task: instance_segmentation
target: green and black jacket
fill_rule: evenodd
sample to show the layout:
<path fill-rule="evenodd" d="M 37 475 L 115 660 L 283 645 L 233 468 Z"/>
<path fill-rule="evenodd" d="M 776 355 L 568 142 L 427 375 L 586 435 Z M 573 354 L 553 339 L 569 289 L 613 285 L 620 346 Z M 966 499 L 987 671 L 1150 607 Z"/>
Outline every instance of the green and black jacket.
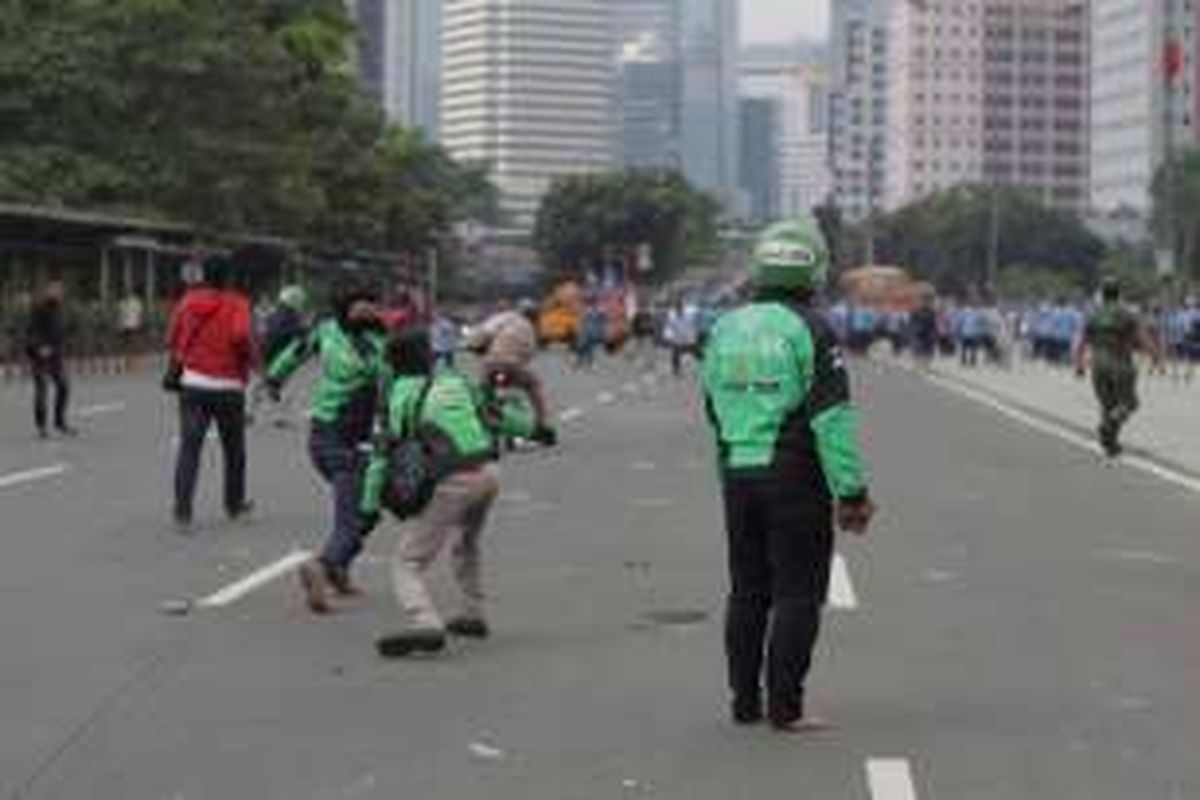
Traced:
<path fill-rule="evenodd" d="M 382 331 L 373 329 L 350 332 L 336 320 L 330 319 L 320 324 L 307 335 L 292 342 L 268 365 L 266 376 L 271 381 L 282 383 L 311 358 L 319 357 L 321 373 L 312 395 L 311 415 L 314 423 L 336 427 L 347 442 L 361 442 L 370 438 L 376 413 L 380 384 L 386 381 L 389 370 L 385 363 L 386 337 Z"/>
<path fill-rule="evenodd" d="M 707 407 L 717 435 L 722 471 L 724 475 L 773 477 L 800 490 L 826 492 L 843 501 L 867 496 L 867 479 L 858 441 L 858 418 L 850 397 L 849 377 L 835 335 L 819 312 L 798 303 L 760 301 L 724 315 L 714 327 L 704 359 L 703 378 Z"/>

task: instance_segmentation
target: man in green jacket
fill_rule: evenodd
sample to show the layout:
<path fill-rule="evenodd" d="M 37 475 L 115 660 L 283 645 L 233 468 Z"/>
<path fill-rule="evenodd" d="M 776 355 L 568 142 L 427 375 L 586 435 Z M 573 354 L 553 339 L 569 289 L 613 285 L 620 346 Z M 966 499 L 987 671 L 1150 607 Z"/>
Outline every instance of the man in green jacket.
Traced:
<path fill-rule="evenodd" d="M 874 513 L 858 444 L 856 411 L 851 406 L 848 376 L 832 330 L 812 304 L 827 272 L 828 251 L 817 224 L 806 220 L 776 225 L 764 233 L 753 252 L 751 264 L 752 302 L 720 318 L 711 335 L 702 370 L 703 389 L 718 445 L 728 538 L 730 579 L 725 638 L 734 722 L 749 725 L 764 719 L 762 691 L 765 653 L 766 716 L 777 731 L 800 732 L 815 724 L 805 716 L 804 686 L 828 588 L 836 520 L 844 530 L 865 534 Z"/>
<path fill-rule="evenodd" d="M 489 512 L 499 490 L 498 450 L 496 434 L 531 437 L 538 426 L 533 415 L 505 414 L 502 409 L 488 408 L 480 388 L 467 376 L 454 370 L 434 371 L 434 356 L 427 330 L 411 328 L 396 335 L 389 345 L 389 365 L 396 376 L 388 394 L 386 432 L 377 439 L 367 472 L 360 509 L 366 528 L 377 523 L 389 474 L 389 442 L 421 432 L 435 454 L 437 484 L 429 504 L 405 526 L 393 560 L 393 586 L 407 623 L 402 631 L 380 637 L 376 647 L 384 658 L 401 658 L 415 652 L 438 652 L 445 647 L 447 633 L 462 637 L 485 638 L 490 634 L 484 613 L 480 541 Z M 450 622 L 444 622 L 433 602 L 424 578 L 438 555 L 449 544 L 459 594 L 459 609 Z"/>
<path fill-rule="evenodd" d="M 350 578 L 350 568 L 364 545 L 357 506 L 366 454 L 373 430 L 381 383 L 386 379 L 385 355 L 386 336 L 377 316 L 374 293 L 369 288 L 351 287 L 340 291 L 334 300 L 334 317 L 318 325 L 310 334 L 291 343 L 269 364 L 266 378 L 273 394 L 277 398 L 284 382 L 310 358 L 320 358 L 320 376 L 313 392 L 309 452 L 315 467 L 333 491 L 333 527 L 318 559 L 301 567 L 300 575 L 310 610 L 321 615 L 330 611 L 329 594 L 346 596 L 358 593 Z"/>

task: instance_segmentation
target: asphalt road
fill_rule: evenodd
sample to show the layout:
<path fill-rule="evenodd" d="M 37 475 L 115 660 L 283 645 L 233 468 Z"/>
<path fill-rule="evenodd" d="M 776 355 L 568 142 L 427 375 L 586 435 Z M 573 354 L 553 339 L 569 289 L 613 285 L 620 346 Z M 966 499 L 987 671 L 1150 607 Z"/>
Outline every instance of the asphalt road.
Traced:
<path fill-rule="evenodd" d="M 166 526 L 174 422 L 151 377 L 83 382 L 78 404 L 90 412 L 78 441 L 38 443 L 29 435 L 25 397 L 19 387 L 0 388 L 0 786 L 6 798 L 111 798 L 123 800 L 396 799 L 410 800 L 802 797 L 823 800 L 1170 800 L 1200 797 L 1200 497 L 1138 469 L 1106 467 L 1082 449 L 893 367 L 863 364 L 856 379 L 882 518 L 869 539 L 842 541 L 848 580 L 828 618 L 811 687 L 816 708 L 838 727 L 798 740 L 726 723 L 719 618 L 724 583 L 722 533 L 707 433 L 691 382 L 653 381 L 625 361 L 606 362 L 593 375 L 567 375 L 553 359 L 545 364 L 566 434 L 558 451 L 521 453 L 504 462 L 504 491 L 485 541 L 496 638 L 429 660 L 387 664 L 374 657 L 373 638 L 399 623 L 386 572 L 396 528 L 380 528 L 361 574 L 370 594 L 334 618 L 314 620 L 302 610 L 292 576 L 238 585 L 319 540 L 325 519 L 324 492 L 308 465 L 301 432 L 254 430 L 250 482 L 260 510 L 252 523 L 231 526 L 220 519 L 215 445 L 204 476 L 198 537 L 182 541 Z M 173 600 L 211 603 L 175 617 Z"/>

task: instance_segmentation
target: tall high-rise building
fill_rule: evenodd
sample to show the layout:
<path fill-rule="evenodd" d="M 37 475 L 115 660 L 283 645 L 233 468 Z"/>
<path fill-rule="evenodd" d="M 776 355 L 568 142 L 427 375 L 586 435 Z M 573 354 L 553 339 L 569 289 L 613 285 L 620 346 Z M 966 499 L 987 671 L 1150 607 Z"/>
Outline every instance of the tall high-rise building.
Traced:
<path fill-rule="evenodd" d="M 1091 62 L 1091 203 L 1101 213 L 1128 209 L 1146 217 L 1152 208 L 1150 189 L 1155 173 L 1164 161 L 1166 151 L 1194 141 L 1197 132 L 1194 83 L 1189 71 L 1198 69 L 1195 38 L 1200 8 L 1173 0 L 1091 0 L 1092 49 Z M 1169 88 L 1163 72 L 1167 43 L 1176 40 L 1182 61 L 1180 73 Z"/>
<path fill-rule="evenodd" d="M 437 133 L 440 68 L 439 34 L 441 11 L 441 0 L 349 0 L 349 6 L 358 29 L 356 57 L 359 76 L 363 86 L 378 99 L 390 120 L 398 124 L 423 128 L 433 137 Z"/>
<path fill-rule="evenodd" d="M 739 175 L 739 185 L 745 199 L 744 215 L 747 221 L 756 224 L 765 224 L 780 217 L 779 133 L 780 125 L 780 101 L 769 97 L 743 97 L 741 101 Z"/>
<path fill-rule="evenodd" d="M 741 61 L 740 90 L 743 97 L 767 99 L 775 102 L 778 118 L 773 146 L 776 173 L 777 215 L 792 217 L 808 213 L 815 207 L 829 200 L 833 187 L 828 148 L 830 97 L 830 86 L 826 50 L 806 42 L 799 42 L 793 46 L 752 46 L 743 51 Z"/>
<path fill-rule="evenodd" d="M 679 0 L 681 11 L 682 104 L 681 109 L 681 161 L 684 173 L 693 184 L 712 193 L 731 210 L 737 205 L 738 118 L 739 114 L 738 73 L 740 0 Z"/>
<path fill-rule="evenodd" d="M 846 218 L 852 221 L 863 221 L 882 206 L 886 174 L 885 146 L 887 129 L 886 106 L 888 77 L 887 66 L 887 22 L 888 0 L 839 0 L 832 4 L 830 43 L 831 51 L 831 98 L 828 149 L 833 172 L 834 200 Z"/>
<path fill-rule="evenodd" d="M 531 230 L 541 199 L 555 178 L 615 167 L 616 68 L 612 11 L 610 0 L 443 0 L 442 37 L 441 142 L 455 157 L 490 164 L 498 188 L 504 224 L 518 231 Z"/>
<path fill-rule="evenodd" d="M 682 87 L 681 36 L 681 8 L 679 0 L 617 0 L 615 7 L 620 77 L 620 157 L 623 165 L 633 167 L 681 167 L 681 109 Z"/>
<path fill-rule="evenodd" d="M 615 11 L 620 72 L 621 159 L 626 166 L 660 166 L 680 169 L 691 182 L 735 210 L 738 197 L 738 124 L 737 63 L 740 0 L 609 0 Z"/>
<path fill-rule="evenodd" d="M 1085 210 L 1088 187 L 1088 17 L 1083 0 L 925 0 L 894 3 L 889 19 L 887 174 L 885 204 L 892 209 L 942 189 L 965 184 L 1003 185 L 1028 190 L 1050 205 L 1080 211 Z"/>
<path fill-rule="evenodd" d="M 1046 204 L 1079 212 L 1088 208 L 1089 140 L 1089 21 L 1084 0 L 989 0 L 984 7 L 984 181 L 991 185 L 1017 186 L 1040 197 Z"/>
<path fill-rule="evenodd" d="M 940 189 L 984 180 L 983 102 L 984 98 L 984 0 L 930 0 L 921 4 L 896 2 L 890 12 L 888 31 L 888 73 L 885 205 L 891 210 Z"/>

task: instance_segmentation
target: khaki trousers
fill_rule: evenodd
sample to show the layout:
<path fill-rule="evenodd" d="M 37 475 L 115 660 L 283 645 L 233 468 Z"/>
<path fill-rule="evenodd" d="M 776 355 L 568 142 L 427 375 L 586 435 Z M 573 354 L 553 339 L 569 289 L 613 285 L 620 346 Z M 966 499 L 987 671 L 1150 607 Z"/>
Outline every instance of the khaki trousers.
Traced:
<path fill-rule="evenodd" d="M 484 598 L 481 575 L 480 538 L 486 523 L 488 513 L 499 492 L 499 472 L 495 465 L 489 464 L 479 468 L 455 473 L 442 480 L 426 509 L 406 526 L 398 545 L 392 564 L 394 590 L 410 629 L 441 630 L 444 623 L 434 604 L 426 582 L 427 573 L 444 547 L 450 543 L 453 574 L 460 593 L 460 615 L 466 618 L 482 619 Z"/>

